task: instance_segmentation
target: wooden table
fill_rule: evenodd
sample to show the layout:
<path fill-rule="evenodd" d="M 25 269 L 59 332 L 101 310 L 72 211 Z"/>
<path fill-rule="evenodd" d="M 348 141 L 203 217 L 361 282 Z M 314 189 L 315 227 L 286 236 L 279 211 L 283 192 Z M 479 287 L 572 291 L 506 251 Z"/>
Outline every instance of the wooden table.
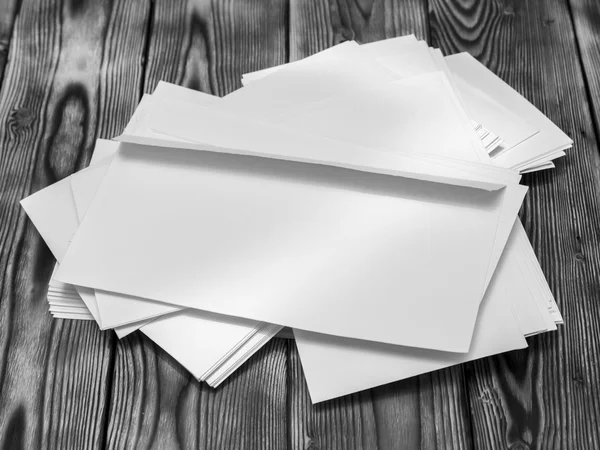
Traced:
<path fill-rule="evenodd" d="M 315 0 L 113 1 L 0 0 L 0 449 L 75 448 L 274 448 L 366 448 L 520 448 L 600 449 L 600 157 L 598 148 L 600 107 L 600 4 L 591 0 L 498 1 L 396 0 Z M 20 199 L 88 165 L 95 139 L 119 135 L 144 92 L 151 92 L 160 79 L 219 95 L 238 89 L 242 73 L 301 58 L 345 40 L 370 41 L 411 33 L 446 52 L 469 51 L 524 95 L 574 139 L 574 149 L 551 170 L 523 177 L 530 188 L 521 216 L 566 322 L 557 332 L 529 339 L 530 348 L 403 381 L 312 407 L 293 340 L 273 340 L 216 391 L 201 384 L 139 332 L 119 342 L 112 332 L 100 332 L 94 323 L 50 319 L 45 295 L 54 259 L 18 204 Z"/>

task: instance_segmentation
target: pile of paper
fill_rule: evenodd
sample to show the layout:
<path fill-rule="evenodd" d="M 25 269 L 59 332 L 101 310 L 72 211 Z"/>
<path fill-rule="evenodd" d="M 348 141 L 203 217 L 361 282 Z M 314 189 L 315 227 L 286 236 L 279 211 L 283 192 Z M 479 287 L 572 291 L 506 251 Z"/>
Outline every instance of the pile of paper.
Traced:
<path fill-rule="evenodd" d="M 51 314 L 58 318 L 95 320 L 102 329 L 114 329 L 120 338 L 139 329 L 197 377 L 215 387 L 286 326 L 293 330 L 312 401 L 318 402 L 474 359 L 526 347 L 525 337 L 555 329 L 562 319 L 517 214 L 526 193 L 518 173 L 553 167 L 552 160 L 563 155 L 573 142 L 530 103 L 466 53 L 445 57 L 411 36 L 362 45 L 349 41 L 300 61 L 244 75 L 243 87 L 222 99 L 165 83 L 143 98 L 123 134 L 113 141 L 98 140 L 90 167 L 23 199 L 22 205 L 58 261 L 47 293 Z"/>

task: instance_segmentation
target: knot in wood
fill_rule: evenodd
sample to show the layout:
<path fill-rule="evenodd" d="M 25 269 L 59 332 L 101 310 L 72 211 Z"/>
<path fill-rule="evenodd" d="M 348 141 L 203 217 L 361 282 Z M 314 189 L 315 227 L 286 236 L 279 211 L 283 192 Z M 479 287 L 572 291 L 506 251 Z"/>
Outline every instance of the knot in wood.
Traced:
<path fill-rule="evenodd" d="M 17 130 L 29 127 L 35 119 L 35 115 L 29 108 L 23 107 L 19 108 L 19 107 L 13 110 L 10 116 L 10 120 L 12 127 L 16 128 Z"/>

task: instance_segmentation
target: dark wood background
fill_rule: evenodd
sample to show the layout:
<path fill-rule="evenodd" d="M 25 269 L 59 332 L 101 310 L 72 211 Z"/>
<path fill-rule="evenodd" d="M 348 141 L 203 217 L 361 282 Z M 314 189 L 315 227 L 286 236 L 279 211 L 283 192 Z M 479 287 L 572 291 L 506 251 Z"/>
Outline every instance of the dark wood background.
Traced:
<path fill-rule="evenodd" d="M 600 156 L 598 151 L 600 100 L 600 5 L 594 0 L 216 0 L 66 1 L 0 0 L 0 449 L 74 448 L 343 449 L 431 448 L 600 449 Z M 274 339 L 216 391 L 197 382 L 172 359 L 139 333 L 119 342 L 112 332 L 100 332 L 94 323 L 50 319 L 45 294 L 54 259 L 19 206 L 18 200 L 88 165 L 95 139 L 119 135 L 144 92 L 151 92 L 160 79 L 222 96 L 239 87 L 242 73 L 301 58 L 345 40 L 371 41 L 411 33 L 448 53 L 469 51 L 524 95 L 574 139 L 574 149 L 551 170 L 524 177 L 530 188 L 521 216 L 566 322 L 557 332 L 529 339 L 530 348 L 403 381 L 315 406 L 310 403 L 294 341 Z"/>

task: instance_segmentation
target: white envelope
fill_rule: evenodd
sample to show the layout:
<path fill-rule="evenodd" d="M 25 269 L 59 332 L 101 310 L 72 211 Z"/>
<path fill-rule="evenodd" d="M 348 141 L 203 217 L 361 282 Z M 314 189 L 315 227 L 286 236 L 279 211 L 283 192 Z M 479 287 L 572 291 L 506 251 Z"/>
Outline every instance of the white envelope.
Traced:
<path fill-rule="evenodd" d="M 124 296 L 115 295 L 111 293 L 98 292 L 97 297 L 105 327 L 108 328 L 125 323 L 129 323 L 170 312 L 178 308 L 171 305 L 155 302 L 149 302 L 145 299 L 141 299 L 130 297 L 126 297 L 132 301 L 128 302 L 123 301 Z M 131 120 L 135 123 L 135 127 L 127 127 L 133 132 L 138 133 L 142 130 L 149 131 L 144 127 L 143 119 Z M 144 106 L 149 106 L 150 97 L 144 97 L 144 103 L 136 111 L 135 116 L 145 116 Z M 81 178 L 88 175 L 85 173 L 81 173 Z M 177 88 L 176 90 L 187 90 L 182 88 Z M 160 84 L 166 85 L 164 82 Z"/>
<path fill-rule="evenodd" d="M 179 308 L 174 306 L 133 297 L 126 297 L 98 291 L 97 296 L 103 318 L 103 323 L 108 327 L 132 322 L 170 312 Z M 144 128 L 143 119 L 134 119 L 131 120 L 135 125 L 134 127 L 128 126 L 131 132 L 138 132 Z M 144 103 L 136 111 L 135 117 L 145 115 L 144 107 L 149 98 L 145 98 Z M 185 89 L 172 86 L 162 82 L 159 86 L 171 86 L 171 93 L 176 92 L 189 91 Z M 206 95 L 201 99 L 205 102 Z M 123 301 L 125 297 L 130 301 Z M 182 94 L 178 97 L 184 97 Z"/>
<path fill-rule="evenodd" d="M 152 305 L 155 306 L 154 311 L 152 311 L 148 314 L 145 315 L 147 316 L 151 316 L 166 312 L 169 309 L 165 310 L 156 310 L 161 306 L 167 308 L 168 308 L 168 306 L 159 304 L 160 303 L 147 302 L 147 304 L 152 310 Z M 115 307 L 114 303 L 111 307 L 107 308 L 110 311 L 118 311 Z M 131 311 L 135 311 L 140 310 L 137 308 L 131 308 Z M 136 320 L 140 318 L 138 317 L 132 317 L 131 321 L 132 320 Z M 125 305 L 129 302 L 120 302 L 124 305 Z M 116 300 L 119 301 L 119 297 L 116 297 Z M 139 299 L 140 301 L 144 301 L 144 299 Z M 99 295 L 103 295 L 100 292 Z M 178 90 L 182 90 L 181 88 Z M 137 110 L 136 113 L 137 115 Z"/>
<path fill-rule="evenodd" d="M 122 144 L 61 265 L 57 278 L 64 282 L 303 329 L 378 341 L 466 352 L 488 267 L 504 193 L 447 186 L 440 190 L 437 184 L 328 167 L 206 152 L 167 151 Z M 431 333 L 416 325 L 420 317 L 440 333 Z M 385 323 L 402 312 L 408 319 Z M 445 330 L 460 328 L 451 339 Z M 425 293 L 421 287 L 437 280 Z M 312 283 L 296 285 L 302 279 L 311 279 Z M 281 298 L 287 299 L 288 307 L 281 308 Z M 375 245 L 385 236 L 385 247 Z M 364 327 L 365 320 L 378 326 Z M 200 209 L 182 206 L 200 204 Z M 438 298 L 448 299 L 441 306 Z M 346 320 L 338 320 L 342 311 Z M 362 267 L 364 257 L 370 262 Z"/>
<path fill-rule="evenodd" d="M 166 306 L 164 307 L 168 309 L 161 311 L 164 312 L 169 311 L 168 306 L 167 308 Z M 157 312 L 155 312 L 150 315 L 155 315 L 159 313 Z M 181 91 L 181 89 L 178 90 L 179 91 Z M 175 89 L 176 91 L 177 91 L 177 89 Z M 160 88 L 160 85 L 159 86 Z M 115 310 L 116 312 L 116 309 Z"/>
<path fill-rule="evenodd" d="M 130 324 L 145 319 L 154 317 L 180 309 L 180 307 L 139 298 L 98 291 L 96 295 L 104 328 L 111 328 L 117 325 Z M 86 200 L 82 202 L 76 202 L 80 216 L 83 216 L 101 181 L 100 170 L 106 171 L 106 164 L 96 169 L 90 169 L 71 176 L 73 192 L 75 198 L 81 197 Z M 495 250 L 496 254 L 495 259 L 497 260 L 502 250 L 502 245 L 498 245 Z M 488 272 L 488 278 L 493 274 L 493 269 Z M 130 331 L 137 328 L 134 326 L 129 326 Z M 139 327 L 147 322 L 138 322 Z M 504 242 L 506 238 L 501 238 L 499 242 Z M 519 199 L 515 211 L 520 203 Z"/>
<path fill-rule="evenodd" d="M 96 170 L 89 169 L 85 171 L 74 175 L 71 179 L 72 184 L 74 188 L 76 184 L 83 183 L 85 186 L 85 182 L 98 185 L 101 180 L 97 177 L 93 176 L 93 172 Z M 121 330 L 121 333 L 126 334 L 142 326 L 146 322 L 142 322 L 137 324 L 133 324 L 133 326 L 129 326 L 127 331 Z M 88 207 L 84 204 L 79 204 L 78 210 L 79 214 L 83 214 Z M 91 192 L 92 196 L 88 191 L 88 197 L 91 198 L 95 192 L 97 186 L 93 187 L 92 188 Z M 78 193 L 76 188 L 72 191 L 76 199 L 78 197 Z M 104 145 L 112 144 L 113 148 L 118 144 L 107 142 L 105 142 Z M 171 308 L 171 305 L 164 305 L 167 311 Z M 142 309 L 146 306 L 145 304 L 143 305 L 137 305 Z M 148 305 L 156 302 L 147 301 Z M 127 302 L 123 302 L 121 298 L 121 304 L 125 304 L 125 307 Z M 115 296 L 117 301 L 119 300 L 119 296 Z M 73 296 L 78 295 L 73 291 Z M 79 192 L 79 194 L 84 194 L 84 192 Z M 104 155 L 108 156 L 109 152 Z M 52 286 L 49 290 L 52 291 Z M 105 165 L 101 166 L 105 168 Z M 82 187 L 77 188 L 82 189 Z M 119 332 L 120 330 L 115 330 Z M 542 330 L 537 330 L 538 332 Z"/>
<path fill-rule="evenodd" d="M 147 121 L 146 114 L 152 100 L 159 98 L 172 98 L 185 99 L 187 104 L 191 101 L 205 105 L 209 104 L 213 104 L 220 99 L 166 83 L 160 82 L 152 99 L 148 96 L 145 96 L 137 109 L 126 130 L 126 133 L 133 134 L 137 136 L 162 137 L 174 140 L 182 140 L 174 136 L 169 137 L 153 131 L 146 125 Z M 130 315 L 122 315 L 119 306 L 121 303 L 121 298 L 117 296 L 112 302 L 101 293 L 100 303 L 106 302 L 105 311 L 113 311 L 112 318 L 105 318 L 105 322 L 107 326 L 111 326 L 120 325 L 111 320 L 124 320 L 127 316 L 129 321 L 136 320 L 142 318 L 156 316 L 162 312 L 166 313 L 174 310 L 163 304 L 155 303 L 150 309 L 147 314 L 140 314 L 137 318 Z M 130 311 L 137 311 L 141 313 L 144 310 L 140 307 L 130 308 Z M 144 298 L 138 301 L 146 301 Z M 171 116 L 177 117 L 176 113 Z M 416 45 L 416 40 L 412 39 Z M 113 294 L 106 294 L 109 296 Z"/>
<path fill-rule="evenodd" d="M 199 131 L 203 139 L 209 139 L 210 130 L 213 131 L 212 135 L 215 139 L 219 139 L 219 135 L 224 135 L 218 132 L 214 134 L 214 131 L 218 129 L 209 119 L 207 123 L 203 120 L 206 119 L 196 111 L 193 113 L 182 113 L 186 117 L 193 117 L 199 121 L 197 122 L 203 123 L 208 127 L 200 130 Z M 178 123 L 182 123 L 179 116 L 182 114 L 181 111 L 176 112 L 172 111 L 166 112 L 166 116 L 173 118 L 177 118 Z M 246 145 L 248 143 L 247 136 L 242 133 L 241 135 Z M 164 116 L 156 120 L 159 124 L 164 121 L 165 116 Z M 164 112 L 165 108 L 163 104 L 163 106 L 157 107 L 157 110 Z M 176 135 L 171 134 L 171 136 L 179 138 L 182 136 Z M 232 125 L 231 121 L 227 121 L 228 127 Z M 213 139 L 209 141 L 214 144 L 215 140 Z M 272 133 L 268 133 L 268 137 L 272 135 Z M 240 129 L 236 126 L 233 126 L 233 128 Z M 240 136 L 240 133 L 237 133 L 237 136 Z M 345 149 L 347 152 L 348 150 L 346 147 Z"/>

